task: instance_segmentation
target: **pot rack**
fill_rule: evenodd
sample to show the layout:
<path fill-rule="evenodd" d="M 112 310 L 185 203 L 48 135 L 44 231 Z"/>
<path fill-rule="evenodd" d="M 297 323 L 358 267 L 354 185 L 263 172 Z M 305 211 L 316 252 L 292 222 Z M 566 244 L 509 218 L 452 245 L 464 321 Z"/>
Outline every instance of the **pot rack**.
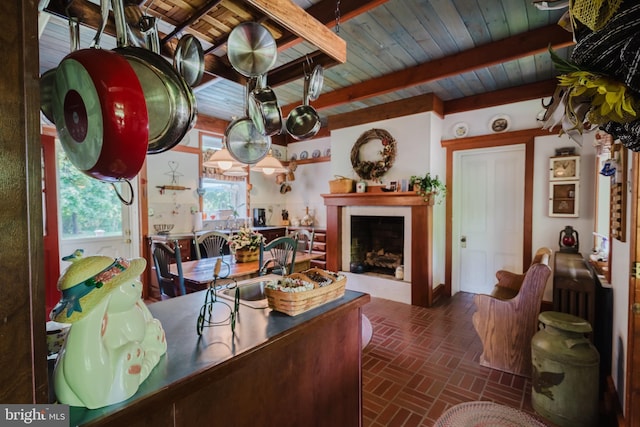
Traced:
<path fill-rule="evenodd" d="M 220 77 L 242 84 L 246 84 L 246 78 L 235 71 L 224 58 L 210 53 L 226 44 L 228 34 L 223 34 L 214 40 L 207 32 L 212 27 L 208 20 L 221 20 L 212 13 L 222 8 L 233 11 L 244 17 L 244 21 L 256 21 L 267 25 L 276 36 L 279 50 L 291 46 L 303 40 L 318 48 L 318 50 L 274 69 L 269 72 L 269 84 L 274 87 L 299 79 L 302 64 L 309 59 L 325 68 L 346 62 L 346 41 L 329 29 L 336 18 L 333 10 L 326 11 L 326 7 L 310 7 L 308 12 L 289 0 L 202 0 L 202 4 L 194 11 L 182 10 L 183 3 L 174 3 L 174 0 L 125 0 L 125 4 L 133 4 L 146 8 L 149 15 L 154 15 L 176 27 L 170 34 L 160 33 L 161 43 L 161 55 L 173 59 L 178 41 L 176 36 L 185 30 L 212 46 L 205 50 L 205 70 L 201 85 Z M 80 17 L 81 24 L 96 30 L 100 24 L 100 6 L 87 0 L 51 0 L 44 10 L 66 20 L 70 15 Z M 104 33 L 115 36 L 114 20 L 111 15 Z M 356 3 L 345 7 L 342 13 L 346 14 L 359 7 Z M 228 26 L 229 22 L 219 22 Z M 206 15 L 208 19 L 200 19 Z"/>

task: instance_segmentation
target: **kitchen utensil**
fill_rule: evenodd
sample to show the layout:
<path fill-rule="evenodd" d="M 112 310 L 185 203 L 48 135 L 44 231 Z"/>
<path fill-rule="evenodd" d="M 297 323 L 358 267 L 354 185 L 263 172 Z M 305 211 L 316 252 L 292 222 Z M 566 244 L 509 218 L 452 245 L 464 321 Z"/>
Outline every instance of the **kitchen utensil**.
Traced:
<path fill-rule="evenodd" d="M 248 113 L 258 132 L 262 134 L 271 136 L 280 133 L 282 129 L 282 117 L 280 108 L 274 91 L 266 85 L 266 75 L 262 75 L 257 78 L 256 88 L 250 92 L 248 100 Z"/>
<path fill-rule="evenodd" d="M 225 132 L 226 143 L 227 149 L 233 158 L 242 163 L 249 164 L 255 164 L 267 155 L 271 144 L 271 136 L 260 134 L 252 121 L 249 117 L 243 117 L 234 120 L 227 128 Z"/>
<path fill-rule="evenodd" d="M 39 82 L 40 90 L 40 94 L 41 110 L 47 120 L 52 124 L 54 124 L 54 120 L 52 108 L 52 100 L 55 81 L 56 67 L 49 70 L 42 74 Z M 74 17 L 69 17 L 70 45 L 70 51 L 73 52 L 79 49 L 80 45 L 80 35 L 79 20 Z"/>
<path fill-rule="evenodd" d="M 247 77 L 254 77 L 265 74 L 275 63 L 277 56 L 277 46 L 275 40 L 267 28 L 256 22 L 243 22 L 235 27 L 230 33 L 227 42 L 227 54 L 229 61 L 235 70 Z"/>
<path fill-rule="evenodd" d="M 309 80 L 305 78 L 303 96 L 303 104 L 293 109 L 289 114 L 286 123 L 286 130 L 295 140 L 302 140 L 310 138 L 316 135 L 321 126 L 320 117 L 314 108 L 309 105 L 307 93 Z"/>
<path fill-rule="evenodd" d="M 169 234 L 170 231 L 174 228 L 174 224 L 154 224 L 154 228 L 157 233 L 160 234 Z"/>
<path fill-rule="evenodd" d="M 323 67 L 318 64 L 313 69 L 309 78 L 307 97 L 310 101 L 315 101 L 319 96 L 322 90 L 323 84 Z"/>
<path fill-rule="evenodd" d="M 204 72 L 204 55 L 202 46 L 198 39 L 191 34 L 187 34 L 181 38 L 177 45 L 173 63 L 174 67 L 191 87 L 196 86 L 200 83 Z"/>
<path fill-rule="evenodd" d="M 141 85 L 133 69 L 125 59 L 111 51 L 89 48 L 70 53 L 61 62 L 56 72 L 53 106 L 53 111 L 58 135 L 64 149 L 71 162 L 81 171 L 90 176 L 105 181 L 112 182 L 133 178 L 139 171 L 144 161 L 147 147 L 148 133 L 148 124 L 146 104 Z"/>
<path fill-rule="evenodd" d="M 171 149 L 181 141 L 194 124 L 197 115 L 196 100 L 192 90 L 182 77 L 164 58 L 147 49 L 133 46 L 129 44 L 124 15 L 122 0 L 112 0 L 118 46 L 114 51 L 126 58 L 134 70 L 141 83 L 148 110 L 149 126 L 148 154 L 157 154 Z M 101 6 L 108 9 L 109 0 L 101 0 Z"/>

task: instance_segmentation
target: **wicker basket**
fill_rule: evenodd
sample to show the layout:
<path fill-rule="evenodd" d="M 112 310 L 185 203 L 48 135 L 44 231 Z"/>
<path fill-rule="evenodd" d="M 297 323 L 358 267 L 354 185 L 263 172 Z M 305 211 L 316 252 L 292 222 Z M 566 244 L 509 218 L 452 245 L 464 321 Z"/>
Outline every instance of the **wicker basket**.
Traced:
<path fill-rule="evenodd" d="M 248 262 L 257 261 L 259 257 L 259 250 L 257 249 L 253 250 L 241 248 L 236 250 L 235 253 L 236 262 L 240 263 L 244 263 Z"/>
<path fill-rule="evenodd" d="M 343 296 L 345 292 L 346 276 L 340 276 L 336 279 L 335 275 L 324 270 L 316 268 L 312 268 L 301 273 L 293 273 L 287 277 L 300 279 L 314 284 L 314 289 L 303 292 L 287 292 L 266 288 L 265 293 L 267 297 L 269 307 L 274 310 L 284 313 L 291 316 L 295 316 Z M 333 283 L 321 287 L 305 273 L 312 274 L 317 274 L 333 280 Z"/>
<path fill-rule="evenodd" d="M 354 191 L 354 180 L 345 177 L 337 176 L 336 175 L 336 179 L 329 181 L 330 193 L 334 194 L 335 193 L 350 193 Z"/>

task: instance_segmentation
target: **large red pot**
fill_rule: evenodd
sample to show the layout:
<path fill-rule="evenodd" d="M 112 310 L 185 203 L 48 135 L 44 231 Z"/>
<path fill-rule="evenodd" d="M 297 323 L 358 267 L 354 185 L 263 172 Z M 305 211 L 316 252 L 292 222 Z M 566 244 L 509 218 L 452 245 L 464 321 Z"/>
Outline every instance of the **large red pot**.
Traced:
<path fill-rule="evenodd" d="M 148 145 L 148 119 L 145 97 L 140 83 L 134 70 L 125 58 L 111 51 L 99 49 L 83 49 L 71 53 L 64 58 L 57 69 L 52 105 L 58 136 L 69 159 L 79 170 L 92 177 L 109 182 L 132 179 L 138 174 L 144 162 Z"/>

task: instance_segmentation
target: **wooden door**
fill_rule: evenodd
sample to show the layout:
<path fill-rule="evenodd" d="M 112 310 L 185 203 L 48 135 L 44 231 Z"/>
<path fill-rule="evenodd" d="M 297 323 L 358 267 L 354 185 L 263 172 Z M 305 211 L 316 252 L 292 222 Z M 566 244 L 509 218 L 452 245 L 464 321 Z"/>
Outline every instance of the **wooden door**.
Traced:
<path fill-rule="evenodd" d="M 482 149 L 466 150 L 457 152 L 454 162 L 454 202 L 453 210 L 458 213 L 454 216 L 453 256 L 458 267 L 453 273 L 453 289 L 474 293 L 490 293 L 495 283 L 495 272 L 500 269 L 518 272 L 522 272 L 525 170 L 525 145 L 510 146 Z"/>
<path fill-rule="evenodd" d="M 47 319 L 50 311 L 60 299 L 60 293 L 57 288 L 57 282 L 60 275 L 60 263 L 57 212 L 57 201 L 55 139 L 52 135 L 41 135 L 42 149 L 42 173 L 43 181 L 42 186 L 43 208 L 43 242 L 45 277 L 45 309 Z"/>

